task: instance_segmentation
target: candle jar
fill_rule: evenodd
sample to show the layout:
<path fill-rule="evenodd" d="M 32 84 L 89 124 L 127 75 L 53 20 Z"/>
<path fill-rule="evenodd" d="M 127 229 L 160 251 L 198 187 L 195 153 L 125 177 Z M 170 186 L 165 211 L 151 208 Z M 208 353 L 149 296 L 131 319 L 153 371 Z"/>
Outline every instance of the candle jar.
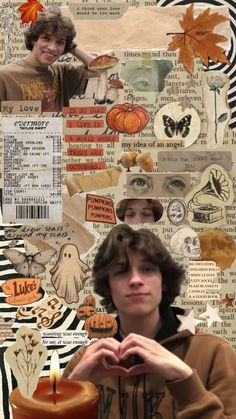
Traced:
<path fill-rule="evenodd" d="M 95 385 L 88 381 L 76 381 L 65 379 L 61 379 L 57 386 L 56 392 L 52 392 L 52 385 L 48 376 L 44 378 L 40 378 L 36 389 L 32 398 L 26 398 L 22 396 L 18 388 L 14 389 L 11 393 L 9 399 L 13 414 L 13 419 L 66 419 L 70 418 L 77 419 L 97 419 L 99 392 L 95 386 Z"/>

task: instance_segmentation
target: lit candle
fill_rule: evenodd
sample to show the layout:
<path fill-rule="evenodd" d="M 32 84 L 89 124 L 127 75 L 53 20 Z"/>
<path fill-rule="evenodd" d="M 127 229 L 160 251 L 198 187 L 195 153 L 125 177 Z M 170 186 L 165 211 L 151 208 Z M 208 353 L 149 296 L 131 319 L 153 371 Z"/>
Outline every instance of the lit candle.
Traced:
<path fill-rule="evenodd" d="M 99 397 L 99 393 L 94 384 L 88 381 L 76 381 L 59 378 L 59 368 L 51 367 L 54 362 L 59 364 L 59 356 L 57 361 L 57 359 L 54 353 L 53 353 L 50 371 L 50 377 L 40 378 L 32 398 L 29 399 L 22 396 L 19 389 L 17 388 L 10 393 L 9 401 L 11 405 L 13 414 L 13 419 L 56 419 L 57 417 L 61 419 L 75 418 L 90 419 L 97 419 L 97 409 Z"/>

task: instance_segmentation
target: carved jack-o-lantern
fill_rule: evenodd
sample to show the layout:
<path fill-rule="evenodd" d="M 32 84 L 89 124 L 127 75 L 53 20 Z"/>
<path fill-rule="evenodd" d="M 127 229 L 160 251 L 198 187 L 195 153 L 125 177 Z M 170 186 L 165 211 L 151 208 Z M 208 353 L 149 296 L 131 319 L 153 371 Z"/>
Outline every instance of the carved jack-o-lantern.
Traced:
<path fill-rule="evenodd" d="M 118 326 L 116 321 L 113 317 L 106 313 L 100 313 L 94 315 L 86 320 L 84 327 L 88 332 L 90 338 L 95 338 L 112 337 L 117 331 Z"/>
<path fill-rule="evenodd" d="M 95 314 L 96 314 L 96 308 L 90 305 L 88 305 L 82 304 L 77 310 L 77 317 L 81 320 L 85 320 L 89 318 Z"/>
<path fill-rule="evenodd" d="M 89 305 L 94 307 L 96 306 L 96 302 L 95 297 L 91 294 L 90 294 L 84 298 L 84 305 Z"/>

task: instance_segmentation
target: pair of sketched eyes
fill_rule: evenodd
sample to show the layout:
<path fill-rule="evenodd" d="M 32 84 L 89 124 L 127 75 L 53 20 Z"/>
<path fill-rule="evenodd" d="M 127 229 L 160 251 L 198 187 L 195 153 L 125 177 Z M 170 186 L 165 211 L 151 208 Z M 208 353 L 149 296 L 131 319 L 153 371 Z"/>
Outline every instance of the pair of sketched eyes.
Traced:
<path fill-rule="evenodd" d="M 153 191 L 153 177 L 145 175 L 134 175 L 128 178 L 128 187 L 134 192 L 144 193 Z M 177 192 L 183 191 L 186 187 L 186 183 L 184 179 L 177 177 L 172 176 L 170 177 L 166 177 L 163 183 L 162 188 L 163 191 L 170 194 Z"/>

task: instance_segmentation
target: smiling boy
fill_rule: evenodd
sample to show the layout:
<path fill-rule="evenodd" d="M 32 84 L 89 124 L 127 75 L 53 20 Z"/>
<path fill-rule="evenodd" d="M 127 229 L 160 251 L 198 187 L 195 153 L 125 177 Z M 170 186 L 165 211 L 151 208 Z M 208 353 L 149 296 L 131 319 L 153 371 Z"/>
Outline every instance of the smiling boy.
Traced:
<path fill-rule="evenodd" d="M 183 314 L 183 310 L 169 306 L 180 292 L 180 285 L 184 278 L 184 269 L 174 261 L 159 239 L 147 229 L 134 230 L 126 225 L 118 225 L 112 229 L 99 248 L 94 261 L 93 271 L 94 289 L 102 298 L 101 302 L 108 312 L 118 312 L 118 331 L 114 338 L 106 338 L 79 349 L 66 367 L 63 376 L 75 380 L 90 380 L 96 384 L 101 393 L 99 411 L 99 418 L 114 419 L 223 419 L 236 417 L 235 389 L 236 385 L 236 354 L 227 342 L 222 338 L 199 330 L 193 335 L 187 330 L 177 332 L 179 324 L 176 314 Z"/>
<path fill-rule="evenodd" d="M 62 111 L 63 106 L 69 106 L 69 99 L 76 95 L 84 95 L 89 77 L 96 77 L 96 73 L 88 71 L 87 67 L 93 58 L 92 56 L 76 46 L 74 39 L 76 35 L 74 25 L 70 19 L 62 15 L 58 7 L 52 7 L 39 14 L 36 20 L 25 33 L 25 40 L 26 48 L 31 51 L 27 57 L 16 61 L 0 69 L 0 101 L 8 101 L 37 100 L 41 101 L 42 112 Z M 55 63 L 59 58 L 68 51 L 83 63 Z"/>

